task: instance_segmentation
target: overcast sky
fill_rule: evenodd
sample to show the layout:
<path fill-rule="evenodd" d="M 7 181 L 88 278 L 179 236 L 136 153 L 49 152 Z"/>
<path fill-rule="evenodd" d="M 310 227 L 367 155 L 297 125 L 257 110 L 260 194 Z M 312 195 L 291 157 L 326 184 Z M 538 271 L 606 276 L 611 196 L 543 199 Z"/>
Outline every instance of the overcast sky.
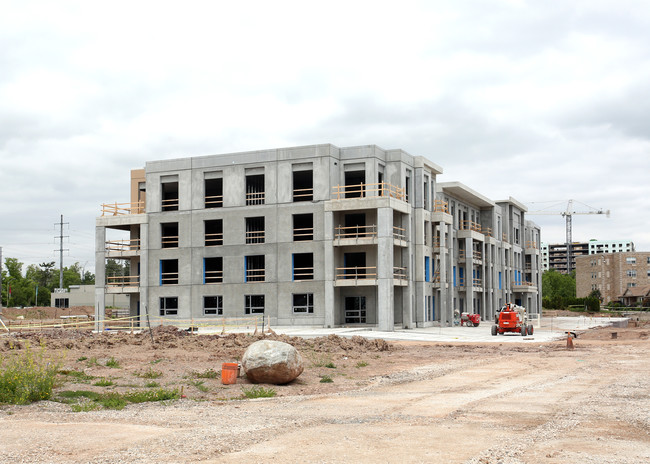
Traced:
<path fill-rule="evenodd" d="M 94 224 L 103 202 L 129 202 L 129 171 L 153 160 L 322 143 L 346 146 L 373 144 L 427 157 L 445 170 L 439 181 L 460 181 L 493 200 L 515 197 L 534 210 L 564 211 L 570 198 L 576 200 L 574 211 L 611 210 L 611 218 L 598 215 L 573 216 L 573 240 L 634 240 L 638 251 L 650 251 L 650 4 L 646 0 L 442 1 L 244 1 L 0 1 L 0 242 L 4 257 L 14 257 L 28 264 L 58 260 L 55 225 L 64 214 L 66 243 L 65 267 L 76 262 L 94 272 Z M 542 227 L 542 241 L 565 242 L 564 218 L 559 215 L 529 216 Z"/>

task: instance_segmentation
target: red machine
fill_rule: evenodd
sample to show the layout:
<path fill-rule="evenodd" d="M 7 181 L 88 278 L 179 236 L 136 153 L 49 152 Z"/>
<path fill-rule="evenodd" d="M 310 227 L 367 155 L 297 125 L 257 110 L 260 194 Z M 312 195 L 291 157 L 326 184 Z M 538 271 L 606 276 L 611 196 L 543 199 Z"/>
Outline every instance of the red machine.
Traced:
<path fill-rule="evenodd" d="M 523 336 L 532 335 L 534 330 L 532 324 L 527 324 L 527 317 L 525 307 L 515 305 L 508 303 L 499 311 L 496 317 L 496 324 L 492 326 L 491 332 L 493 336 L 510 332 L 519 333 Z"/>
<path fill-rule="evenodd" d="M 480 322 L 480 314 L 475 314 L 464 312 L 461 314 L 460 325 L 465 325 L 471 327 L 478 327 Z"/>

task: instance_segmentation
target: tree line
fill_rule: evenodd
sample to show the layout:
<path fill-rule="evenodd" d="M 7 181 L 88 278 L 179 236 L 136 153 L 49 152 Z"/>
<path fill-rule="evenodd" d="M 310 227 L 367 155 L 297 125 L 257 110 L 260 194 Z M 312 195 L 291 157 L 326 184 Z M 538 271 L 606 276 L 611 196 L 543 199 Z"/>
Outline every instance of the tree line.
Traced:
<path fill-rule="evenodd" d="M 3 306 L 50 306 L 51 296 L 55 288 L 59 288 L 60 280 L 59 269 L 54 261 L 27 266 L 23 272 L 24 264 L 14 258 L 5 258 L 2 273 L 2 292 L 1 297 Z M 68 289 L 72 285 L 95 285 L 95 275 L 83 269 L 78 261 L 72 265 L 63 268 L 63 288 Z M 114 260 L 108 260 L 106 267 L 107 276 L 128 275 L 129 270 L 128 263 L 122 264 Z"/>
<path fill-rule="evenodd" d="M 542 306 L 546 309 L 566 309 L 570 306 L 581 306 L 585 307 L 590 311 L 600 311 L 600 306 L 601 294 L 599 290 L 593 290 L 587 298 L 576 298 L 576 287 L 575 270 L 568 274 L 563 274 L 553 269 L 543 273 L 542 278 Z"/>

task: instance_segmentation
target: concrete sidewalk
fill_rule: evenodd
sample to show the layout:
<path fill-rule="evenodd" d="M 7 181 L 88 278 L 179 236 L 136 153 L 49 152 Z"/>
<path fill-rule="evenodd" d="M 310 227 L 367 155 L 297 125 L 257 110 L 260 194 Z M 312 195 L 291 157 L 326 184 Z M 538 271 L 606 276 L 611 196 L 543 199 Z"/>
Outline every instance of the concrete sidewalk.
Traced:
<path fill-rule="evenodd" d="M 567 331 L 582 333 L 594 327 L 625 324 L 626 318 L 588 317 L 562 317 L 542 318 L 540 326 L 535 325 L 534 335 L 523 337 L 518 334 L 491 335 L 492 321 L 482 321 L 479 327 L 438 327 L 407 329 L 397 329 L 392 332 L 379 331 L 368 327 L 345 327 L 337 328 L 282 326 L 272 327 L 273 331 L 279 334 L 309 338 L 324 336 L 334 334 L 343 337 L 361 336 L 366 338 L 396 341 L 424 341 L 470 343 L 536 343 L 564 339 Z"/>

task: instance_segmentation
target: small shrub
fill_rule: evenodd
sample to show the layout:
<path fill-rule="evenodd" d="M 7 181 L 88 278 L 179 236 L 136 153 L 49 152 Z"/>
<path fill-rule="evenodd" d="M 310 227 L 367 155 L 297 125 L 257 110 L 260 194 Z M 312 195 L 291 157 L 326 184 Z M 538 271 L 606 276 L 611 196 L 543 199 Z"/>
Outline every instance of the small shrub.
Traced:
<path fill-rule="evenodd" d="M 153 381 L 149 382 L 148 382 L 143 385 L 147 388 L 155 388 L 160 386 L 161 385 L 157 382 Z"/>
<path fill-rule="evenodd" d="M 330 363 L 325 364 L 324 367 L 334 369 L 336 368 L 335 364 L 332 362 L 328 362 Z"/>
<path fill-rule="evenodd" d="M 333 380 L 331 376 L 329 375 L 322 375 L 321 378 L 320 383 L 333 383 Z"/>
<path fill-rule="evenodd" d="M 208 369 L 208 370 L 201 372 L 192 372 L 191 375 L 192 378 L 215 379 L 220 376 L 220 371 L 216 371 L 213 369 Z"/>
<path fill-rule="evenodd" d="M 136 373 L 135 375 L 142 378 L 149 379 L 155 379 L 159 378 L 164 374 L 160 371 L 154 370 L 150 367 L 145 371 L 140 373 Z"/>
<path fill-rule="evenodd" d="M 55 361 L 47 357 L 44 347 L 37 354 L 27 345 L 23 351 L 13 353 L 9 356 L 0 356 L 0 403 L 19 404 L 26 404 L 50 398 L 57 380 L 56 376 L 60 366 L 60 361 Z"/>
<path fill-rule="evenodd" d="M 331 363 L 331 358 L 328 354 L 324 354 L 312 352 L 306 355 L 308 359 L 312 362 L 312 367 L 325 367 L 327 363 Z"/>
<path fill-rule="evenodd" d="M 356 367 L 357 368 L 365 367 L 369 365 L 368 364 L 367 362 L 362 360 L 362 361 L 357 362 Z"/>
<path fill-rule="evenodd" d="M 127 405 L 127 401 L 124 396 L 118 393 L 111 392 L 100 396 L 96 401 L 100 404 L 106 409 L 121 410 Z"/>
<path fill-rule="evenodd" d="M 69 370 L 59 370 L 58 373 L 65 376 L 73 378 L 77 383 L 87 383 L 91 380 L 95 379 L 95 377 L 87 374 L 83 371 Z"/>
<path fill-rule="evenodd" d="M 123 397 L 128 401 L 132 403 L 154 402 L 180 398 L 180 393 L 178 389 L 171 390 L 157 389 L 159 390 L 139 391 L 124 394 Z"/>
<path fill-rule="evenodd" d="M 94 402 L 85 402 L 81 404 L 73 404 L 72 403 L 71 408 L 73 412 L 87 412 L 96 410 L 100 408 L 100 405 Z"/>
<path fill-rule="evenodd" d="M 163 361 L 163 359 L 158 359 L 154 360 L 149 363 L 154 364 L 155 364 L 159 363 Z"/>
<path fill-rule="evenodd" d="M 121 368 L 120 362 L 113 357 L 110 357 L 106 362 L 106 367 L 115 368 Z"/>
<path fill-rule="evenodd" d="M 242 388 L 243 395 L 249 399 L 271 397 L 276 397 L 276 391 L 272 388 L 265 388 L 261 386 L 254 386 L 250 388 Z"/>
<path fill-rule="evenodd" d="M 88 367 L 99 366 L 99 363 L 96 357 L 92 357 L 88 359 L 86 364 L 87 366 Z"/>
<path fill-rule="evenodd" d="M 81 356 L 83 357 L 80 357 L 76 360 L 79 362 L 80 362 L 84 361 L 88 359 L 86 356 Z"/>
<path fill-rule="evenodd" d="M 93 383 L 94 386 L 98 386 L 105 387 L 115 385 L 115 384 L 112 380 L 105 378 L 103 378 Z"/>
<path fill-rule="evenodd" d="M 191 381 L 190 384 L 192 385 L 202 392 L 206 392 L 209 391 L 209 388 L 203 384 L 206 382 L 202 380 L 201 381 L 197 380 L 193 381 Z"/>

